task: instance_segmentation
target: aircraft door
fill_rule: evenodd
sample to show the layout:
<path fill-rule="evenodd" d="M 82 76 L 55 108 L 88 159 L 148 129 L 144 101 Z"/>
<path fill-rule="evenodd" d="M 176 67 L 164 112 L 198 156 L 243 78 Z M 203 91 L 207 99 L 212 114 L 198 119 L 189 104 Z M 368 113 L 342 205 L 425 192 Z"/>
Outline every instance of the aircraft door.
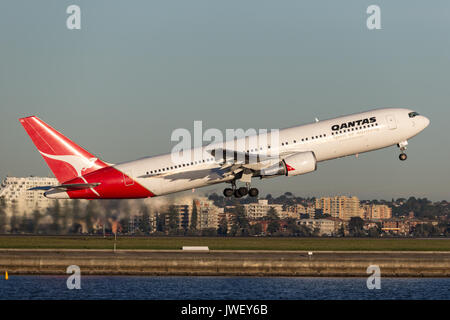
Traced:
<path fill-rule="evenodd" d="M 397 128 L 396 120 L 394 116 L 395 115 L 387 115 L 386 117 L 388 128 L 391 130 L 393 130 Z"/>
<path fill-rule="evenodd" d="M 123 172 L 123 177 L 124 185 L 126 186 L 130 186 L 134 185 L 134 182 L 133 171 L 134 170 L 130 169 Z"/>

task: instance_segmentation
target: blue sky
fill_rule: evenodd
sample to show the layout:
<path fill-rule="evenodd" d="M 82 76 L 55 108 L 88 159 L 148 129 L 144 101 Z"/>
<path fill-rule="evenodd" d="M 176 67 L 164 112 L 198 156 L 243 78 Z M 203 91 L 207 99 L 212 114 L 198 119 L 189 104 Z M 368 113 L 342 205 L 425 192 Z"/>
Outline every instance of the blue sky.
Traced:
<path fill-rule="evenodd" d="M 2 43 L 0 54 L 0 176 L 50 175 L 49 171 L 17 120 L 21 116 L 37 115 L 94 154 L 107 161 L 116 163 L 141 157 L 169 152 L 174 145 L 169 138 L 175 128 L 193 129 L 193 120 L 202 120 L 205 128 L 281 128 L 361 111 L 379 107 L 406 107 L 414 109 L 430 118 L 431 124 L 423 133 L 410 141 L 407 162 L 398 161 L 398 150 L 394 147 L 362 155 L 319 164 L 317 172 L 293 178 L 279 178 L 255 183 L 263 193 L 278 194 L 287 191 L 304 196 L 340 194 L 356 195 L 362 198 L 393 198 L 412 195 L 436 200 L 449 199 L 450 156 L 448 130 L 450 91 L 450 1 L 396 1 L 215 1 L 201 0 L 181 1 L 7 1 L 0 2 L 0 32 Z M 380 5 L 382 30 L 369 31 L 366 27 L 366 8 L 372 4 Z M 74 3 L 81 7 L 81 30 L 66 29 L 66 7 Z M 222 185 L 205 190 L 221 192 Z"/>

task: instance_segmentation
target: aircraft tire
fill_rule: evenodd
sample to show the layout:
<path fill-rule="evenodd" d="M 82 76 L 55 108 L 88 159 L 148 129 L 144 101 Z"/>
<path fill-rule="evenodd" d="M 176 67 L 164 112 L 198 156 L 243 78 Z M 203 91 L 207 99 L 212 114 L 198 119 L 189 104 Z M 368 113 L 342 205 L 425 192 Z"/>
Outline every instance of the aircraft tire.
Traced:
<path fill-rule="evenodd" d="M 250 197 L 257 197 L 259 193 L 259 190 L 256 188 L 250 188 L 248 193 Z"/>
<path fill-rule="evenodd" d="M 229 188 L 225 188 L 223 191 L 223 195 L 226 197 L 230 197 L 232 196 L 234 192 L 233 193 L 233 189 Z"/>

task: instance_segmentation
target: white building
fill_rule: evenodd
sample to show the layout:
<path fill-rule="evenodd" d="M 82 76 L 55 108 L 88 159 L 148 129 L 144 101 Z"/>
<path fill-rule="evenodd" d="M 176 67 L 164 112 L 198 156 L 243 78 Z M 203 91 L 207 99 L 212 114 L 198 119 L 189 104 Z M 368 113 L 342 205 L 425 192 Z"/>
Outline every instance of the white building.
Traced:
<path fill-rule="evenodd" d="M 277 213 L 279 214 L 278 215 L 281 220 L 291 218 L 296 219 L 300 218 L 300 215 L 298 213 L 290 211 L 281 211 Z"/>
<path fill-rule="evenodd" d="M 319 234 L 322 235 L 331 235 L 335 232 L 336 228 L 336 221 L 335 221 L 331 219 L 302 219 L 297 221 L 298 226 L 299 225 L 304 225 L 310 228 L 312 231 L 317 228 L 319 229 Z"/>
<path fill-rule="evenodd" d="M 128 232 L 132 234 L 133 234 L 139 231 L 144 231 L 142 230 L 141 230 L 144 218 L 142 214 L 138 215 L 133 215 L 129 217 L 128 224 Z M 149 215 L 146 222 L 148 225 L 150 229 L 150 231 L 155 231 L 156 229 L 156 218 L 154 214 L 149 214 Z"/>
<path fill-rule="evenodd" d="M 41 211 L 53 205 L 55 200 L 62 202 L 66 200 L 58 200 L 48 199 L 43 195 L 44 191 L 38 190 L 40 191 L 28 190 L 31 188 L 39 186 L 44 186 L 57 185 L 59 184 L 56 178 L 42 177 L 6 177 L 3 181 L 0 187 L 0 197 L 4 198 L 6 205 L 6 212 L 9 217 L 14 210 L 19 215 L 28 214 L 37 209 Z"/>
<path fill-rule="evenodd" d="M 281 215 L 283 205 L 279 204 L 268 204 L 268 200 L 262 199 L 263 200 L 258 200 L 258 203 L 244 204 L 244 207 L 248 218 L 251 219 L 257 219 L 262 218 L 266 216 L 270 208 L 274 208 L 279 216 Z"/>
<path fill-rule="evenodd" d="M 197 209 L 197 228 L 201 230 L 210 228 L 217 229 L 219 224 L 219 215 L 223 215 L 224 209 L 220 208 L 214 205 L 213 201 L 209 200 L 206 198 L 200 198 L 195 200 L 195 202 Z"/>

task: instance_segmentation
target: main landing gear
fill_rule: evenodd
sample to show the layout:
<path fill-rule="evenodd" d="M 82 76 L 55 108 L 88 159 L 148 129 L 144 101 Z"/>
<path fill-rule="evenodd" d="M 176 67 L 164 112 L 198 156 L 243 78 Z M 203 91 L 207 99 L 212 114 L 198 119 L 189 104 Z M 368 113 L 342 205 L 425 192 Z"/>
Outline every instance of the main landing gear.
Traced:
<path fill-rule="evenodd" d="M 239 198 L 243 197 L 247 195 L 251 197 L 257 197 L 259 193 L 258 189 L 256 188 L 250 188 L 248 182 L 246 187 L 242 187 L 236 188 L 235 181 L 233 181 L 232 184 L 232 188 L 225 188 L 223 192 L 224 196 L 226 197 L 230 197 L 234 195 L 235 198 Z"/>
<path fill-rule="evenodd" d="M 408 142 L 406 140 L 397 144 L 397 145 L 400 149 L 401 153 L 399 156 L 399 158 L 401 161 L 405 161 L 407 159 L 407 155 L 403 152 L 407 149 Z"/>

